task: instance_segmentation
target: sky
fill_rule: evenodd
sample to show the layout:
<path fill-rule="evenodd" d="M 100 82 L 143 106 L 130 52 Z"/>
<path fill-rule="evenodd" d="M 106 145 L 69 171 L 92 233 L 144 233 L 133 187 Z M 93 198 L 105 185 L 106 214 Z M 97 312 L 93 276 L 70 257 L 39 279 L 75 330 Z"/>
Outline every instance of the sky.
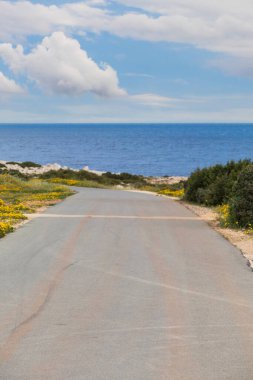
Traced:
<path fill-rule="evenodd" d="M 0 123 L 40 123 L 69 122 L 78 123 L 117 122 L 164 123 L 187 122 L 253 122 L 253 11 L 252 0 L 125 0 L 48 1 L 0 1 Z"/>

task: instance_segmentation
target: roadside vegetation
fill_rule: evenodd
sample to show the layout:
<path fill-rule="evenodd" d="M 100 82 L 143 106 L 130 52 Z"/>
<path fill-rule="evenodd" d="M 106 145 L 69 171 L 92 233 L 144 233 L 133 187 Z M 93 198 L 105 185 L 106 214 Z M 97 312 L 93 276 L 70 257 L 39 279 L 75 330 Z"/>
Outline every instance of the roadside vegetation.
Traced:
<path fill-rule="evenodd" d="M 70 186 L 101 188 L 135 189 L 138 190 L 155 192 L 155 193 L 174 196 L 182 196 L 183 188 L 183 184 L 177 185 L 169 185 L 157 183 L 156 184 L 152 184 L 149 179 L 143 176 L 126 173 L 115 174 L 110 172 L 104 173 L 100 175 L 88 171 L 82 170 L 77 171 L 69 169 L 62 169 L 55 171 L 50 171 L 39 176 L 42 179 L 54 184 L 62 184 Z M 169 194 L 165 193 L 167 192 L 172 192 Z M 180 189 L 180 195 L 178 192 Z"/>
<path fill-rule="evenodd" d="M 180 199 L 184 197 L 185 191 L 184 186 L 185 188 L 185 181 L 180 181 L 180 182 L 165 186 L 167 187 L 163 189 L 159 191 L 158 190 L 158 194 L 172 197 L 180 198 Z"/>
<path fill-rule="evenodd" d="M 40 175 L 40 178 L 52 183 L 61 183 L 67 185 L 73 186 L 103 188 L 109 188 L 114 187 L 118 185 L 126 187 L 127 186 L 134 186 L 135 188 L 139 188 L 147 185 L 146 179 L 142 176 L 129 174 L 127 173 L 115 174 L 108 172 L 101 175 L 84 170 L 79 170 L 77 171 L 69 169 L 61 169 L 56 171 L 52 170 Z"/>
<path fill-rule="evenodd" d="M 164 195 L 183 198 L 184 192 L 184 181 L 170 185 L 162 183 L 151 183 L 150 179 L 144 176 L 125 173 L 116 174 L 109 172 L 99 175 L 84 170 L 74 171 L 70 169 L 61 169 L 57 171 L 50 171 L 44 174 L 40 175 L 40 178 L 55 184 L 62 184 L 70 186 L 101 188 L 137 189 L 135 190 L 149 191 Z"/>
<path fill-rule="evenodd" d="M 231 161 L 224 165 L 216 165 L 208 168 L 198 169 L 193 172 L 186 183 L 184 199 L 189 202 L 210 207 L 214 207 L 220 216 L 220 222 L 223 227 L 239 228 L 244 230 L 248 233 L 253 233 L 253 163 L 249 160 L 242 160 L 237 162 Z"/>
<path fill-rule="evenodd" d="M 61 185 L 51 184 L 39 179 L 26 179 L 18 178 L 9 174 L 0 174 L 0 237 L 5 236 L 8 232 L 12 232 L 17 224 L 27 219 L 26 214 L 34 212 L 40 207 L 52 205 L 72 194 L 73 192 L 66 187 Z"/>

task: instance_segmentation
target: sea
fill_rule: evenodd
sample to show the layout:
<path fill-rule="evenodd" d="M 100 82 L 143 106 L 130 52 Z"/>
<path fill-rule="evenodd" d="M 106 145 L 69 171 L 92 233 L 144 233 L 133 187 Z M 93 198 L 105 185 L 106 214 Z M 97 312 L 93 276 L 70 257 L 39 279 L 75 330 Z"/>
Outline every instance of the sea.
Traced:
<path fill-rule="evenodd" d="M 91 169 L 100 171 L 123 172 L 154 176 L 187 176 L 196 169 L 220 163 L 225 163 L 230 160 L 236 160 L 248 158 L 253 160 L 253 124 L 0 124 L 0 160 L 9 161 L 33 161 L 41 164 L 54 163 L 78 169 L 87 166 Z"/>

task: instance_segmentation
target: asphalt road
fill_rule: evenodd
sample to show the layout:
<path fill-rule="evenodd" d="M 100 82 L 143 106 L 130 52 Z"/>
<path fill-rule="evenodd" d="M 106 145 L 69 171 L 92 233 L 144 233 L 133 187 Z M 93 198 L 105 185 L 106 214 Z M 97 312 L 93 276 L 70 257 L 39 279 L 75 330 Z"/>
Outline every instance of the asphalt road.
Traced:
<path fill-rule="evenodd" d="M 42 215 L 0 241 L 0 380 L 76 380 L 253 380 L 253 274 L 238 251 L 189 211 L 175 201 L 150 195 L 117 191 L 84 189 L 62 203 L 49 209 Z"/>

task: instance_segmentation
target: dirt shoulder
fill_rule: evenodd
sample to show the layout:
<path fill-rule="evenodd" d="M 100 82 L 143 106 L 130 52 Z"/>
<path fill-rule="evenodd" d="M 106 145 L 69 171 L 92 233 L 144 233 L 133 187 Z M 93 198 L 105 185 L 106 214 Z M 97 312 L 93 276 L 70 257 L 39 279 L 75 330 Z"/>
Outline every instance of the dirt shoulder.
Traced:
<path fill-rule="evenodd" d="M 189 204 L 181 200 L 180 203 L 200 217 L 219 233 L 223 236 L 236 247 L 241 251 L 242 255 L 246 258 L 248 266 L 253 270 L 253 235 L 247 235 L 245 232 L 228 228 L 224 228 L 220 227 L 218 219 L 220 218 L 217 212 L 211 208 L 195 205 Z"/>

